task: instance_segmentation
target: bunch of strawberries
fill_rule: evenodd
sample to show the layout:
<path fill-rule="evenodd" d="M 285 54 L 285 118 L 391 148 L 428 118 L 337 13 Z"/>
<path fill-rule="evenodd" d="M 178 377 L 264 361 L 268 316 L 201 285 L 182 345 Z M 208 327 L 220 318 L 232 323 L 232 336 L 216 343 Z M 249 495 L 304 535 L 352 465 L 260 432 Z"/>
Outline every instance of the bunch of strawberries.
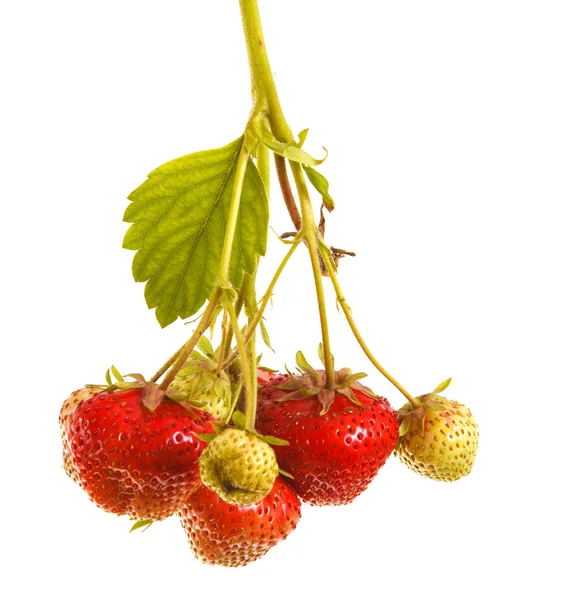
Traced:
<path fill-rule="evenodd" d="M 335 390 L 325 389 L 325 372 L 313 369 L 298 352 L 299 373 L 278 375 L 262 369 L 257 370 L 258 396 L 256 428 L 247 428 L 237 402 L 211 393 L 207 403 L 200 402 L 191 392 L 196 383 L 190 369 L 200 360 L 210 360 L 194 351 L 186 375 L 182 369 L 171 386 L 169 396 L 137 374 L 126 380 L 115 370 L 118 380 L 107 386 L 89 386 L 76 391 L 64 402 L 59 419 L 62 432 L 64 470 L 102 510 L 137 520 L 134 529 L 177 514 L 195 555 L 205 563 L 234 567 L 245 565 L 259 558 L 295 530 L 301 515 L 301 501 L 318 506 L 348 504 L 365 490 L 393 451 L 412 469 L 434 479 L 452 481 L 470 473 L 478 445 L 478 429 L 469 409 L 438 395 L 447 382 L 431 394 L 420 397 L 417 410 L 405 405 L 397 414 L 385 398 L 376 396 L 359 382 L 363 374 L 353 374 L 346 368 L 335 373 Z M 199 397 L 203 398 L 203 383 L 199 380 Z M 209 391 L 214 391 L 215 379 L 211 377 Z"/>

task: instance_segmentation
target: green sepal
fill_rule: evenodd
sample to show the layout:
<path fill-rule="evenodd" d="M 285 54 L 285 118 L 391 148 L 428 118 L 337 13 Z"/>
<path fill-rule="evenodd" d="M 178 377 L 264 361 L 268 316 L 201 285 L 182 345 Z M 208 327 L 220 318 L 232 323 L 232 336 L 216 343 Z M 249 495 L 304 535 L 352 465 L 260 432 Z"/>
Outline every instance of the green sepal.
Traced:
<path fill-rule="evenodd" d="M 262 317 L 259 322 L 261 334 L 262 339 L 265 345 L 273 352 L 275 352 L 271 344 L 269 336 L 268 331 L 264 322 L 264 318 Z"/>
<path fill-rule="evenodd" d="M 113 364 L 111 367 L 111 371 L 117 381 L 123 381 L 124 379 L 123 377 Z"/>
<path fill-rule="evenodd" d="M 296 353 L 296 361 L 298 369 L 303 374 L 307 373 L 310 375 L 316 376 L 315 369 L 309 364 L 301 350 Z"/>
<path fill-rule="evenodd" d="M 113 385 L 112 379 L 110 373 L 110 369 L 107 369 L 105 376 L 105 379 L 109 386 Z"/>
<path fill-rule="evenodd" d="M 202 372 L 203 369 L 200 361 L 196 364 L 190 364 L 184 367 L 178 371 L 177 375 L 181 377 L 193 376 Z"/>
<path fill-rule="evenodd" d="M 287 478 L 294 480 L 294 478 L 292 474 L 280 468 L 278 468 L 279 474 Z"/>
<path fill-rule="evenodd" d="M 215 358 L 215 353 L 211 343 L 206 337 L 202 336 L 197 343 L 197 348 L 206 356 L 210 358 Z"/>
<path fill-rule="evenodd" d="M 217 434 L 211 433 L 205 433 L 201 434 L 193 434 L 194 436 L 202 441 L 209 443 L 217 437 Z"/>
<path fill-rule="evenodd" d="M 298 146 L 301 148 L 306 140 L 309 130 L 307 127 L 306 129 L 302 130 L 298 135 Z"/>
<path fill-rule="evenodd" d="M 290 142 L 286 143 L 278 141 L 269 129 L 265 120 L 261 119 L 255 123 L 255 131 L 261 142 L 277 154 L 295 162 L 310 166 L 316 166 L 322 164 L 327 157 L 328 153 L 324 147 L 326 155 L 323 159 L 316 159 L 306 152 L 294 142 Z"/>
<path fill-rule="evenodd" d="M 213 421 L 212 424 L 215 434 L 219 434 L 223 432 L 227 427 L 227 426 L 224 422 L 218 421 Z"/>
<path fill-rule="evenodd" d="M 219 316 L 223 309 L 222 305 L 218 305 L 214 310 L 211 319 L 209 327 L 209 332 L 211 339 L 214 337 L 214 333 L 217 320 Z"/>
<path fill-rule="evenodd" d="M 325 366 L 325 363 L 324 348 L 322 343 L 319 343 L 318 348 L 318 356 L 321 363 Z M 331 353 L 331 366 L 332 370 L 334 370 L 335 360 L 334 362 L 334 357 Z M 350 374 L 350 370 L 348 370 L 349 372 Z"/>
<path fill-rule="evenodd" d="M 348 387 L 337 389 L 338 393 L 345 395 L 351 402 L 360 407 L 363 407 L 363 404 L 357 399 L 352 390 L 350 387 Z"/>
<path fill-rule="evenodd" d="M 398 432 L 399 437 L 401 437 L 405 435 L 409 430 L 411 421 L 411 415 L 408 414 L 403 416 L 400 420 L 399 425 L 399 434 Z"/>
<path fill-rule="evenodd" d="M 234 424 L 237 428 L 245 430 L 246 428 L 246 418 L 244 414 L 240 411 L 235 411 L 232 416 L 232 419 Z"/>
<path fill-rule="evenodd" d="M 448 378 L 437 386 L 433 391 L 432 393 L 435 394 L 442 392 L 448 388 L 452 380 L 452 378 Z"/>
<path fill-rule="evenodd" d="M 146 385 L 145 382 L 137 380 L 132 382 L 121 380 L 117 381 L 114 385 L 117 389 L 123 390 L 138 389 L 143 387 Z"/>
<path fill-rule="evenodd" d="M 324 206 L 330 212 L 334 211 L 335 206 L 333 198 L 329 195 L 329 184 L 326 178 L 316 170 L 303 164 L 303 168 L 309 180 L 315 189 L 321 194 Z"/>
<path fill-rule="evenodd" d="M 266 435 L 267 436 L 261 435 L 257 435 L 258 438 L 267 443 L 271 445 L 280 446 L 284 446 L 289 445 L 289 441 L 274 436 Z"/>
<path fill-rule="evenodd" d="M 139 529 L 142 529 L 142 531 L 146 531 L 148 528 L 154 521 L 150 519 L 146 519 L 142 520 L 137 520 L 131 528 L 129 532 L 131 533 Z"/>
<path fill-rule="evenodd" d="M 165 391 L 166 398 L 167 397 L 176 402 L 188 401 L 187 400 L 187 395 L 182 393 L 177 390 L 169 388 Z"/>

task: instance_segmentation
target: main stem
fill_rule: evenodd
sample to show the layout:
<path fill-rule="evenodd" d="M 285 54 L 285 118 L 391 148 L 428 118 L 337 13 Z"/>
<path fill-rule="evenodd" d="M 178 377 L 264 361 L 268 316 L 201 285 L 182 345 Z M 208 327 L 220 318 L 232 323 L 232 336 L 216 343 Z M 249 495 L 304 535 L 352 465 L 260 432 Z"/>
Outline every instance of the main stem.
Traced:
<path fill-rule="evenodd" d="M 252 93 L 256 112 L 265 110 L 273 133 L 281 142 L 293 142 L 293 134 L 285 118 L 279 99 L 267 54 L 257 0 L 240 0 L 240 4 L 243 26 L 250 66 Z M 334 370 L 330 344 L 321 269 L 318 258 L 317 241 L 317 228 L 303 172 L 299 163 L 290 163 L 298 191 L 301 210 L 302 226 L 312 265 L 321 325 L 325 368 L 328 388 L 334 385 Z"/>

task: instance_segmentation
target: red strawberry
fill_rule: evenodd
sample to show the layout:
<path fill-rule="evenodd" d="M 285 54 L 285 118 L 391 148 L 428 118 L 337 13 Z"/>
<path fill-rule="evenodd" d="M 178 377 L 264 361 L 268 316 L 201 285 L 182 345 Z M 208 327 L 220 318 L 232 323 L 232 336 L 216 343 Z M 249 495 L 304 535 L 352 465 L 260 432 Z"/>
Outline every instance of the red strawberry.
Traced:
<path fill-rule="evenodd" d="M 257 376 L 258 386 L 262 386 L 266 385 L 269 381 L 277 376 L 277 373 L 259 367 L 257 370 Z"/>
<path fill-rule="evenodd" d="M 70 415 L 66 430 L 73 463 L 85 491 L 98 506 L 111 513 L 126 514 L 136 518 L 158 520 L 166 518 L 178 510 L 200 482 L 198 475 L 198 459 L 206 444 L 194 435 L 213 432 L 210 415 L 196 409 L 186 409 L 178 403 L 166 398 L 153 405 L 147 401 L 149 386 L 140 388 L 100 393 L 81 402 Z"/>
<path fill-rule="evenodd" d="M 61 432 L 62 445 L 63 465 L 66 474 L 75 482 L 80 484 L 80 478 L 72 462 L 66 430 L 67 423 L 73 410 L 84 400 L 103 390 L 103 386 L 88 386 L 75 391 L 66 399 L 61 408 L 59 416 L 59 424 Z"/>
<path fill-rule="evenodd" d="M 260 558 L 274 546 L 285 539 L 296 527 L 301 515 L 300 502 L 297 496 L 281 477 L 278 476 L 270 493 L 257 503 L 250 506 L 238 506 L 225 502 L 214 492 L 203 486 L 193 493 L 186 505 L 179 510 L 180 521 L 188 536 L 191 547 L 197 558 L 207 564 L 231 567 L 243 566 Z"/>
<path fill-rule="evenodd" d="M 258 391 L 258 407 L 257 428 L 260 433 L 288 440 L 289 446 L 274 446 L 280 468 L 294 476 L 290 484 L 304 501 L 316 505 L 337 505 L 349 503 L 367 487 L 395 448 L 398 437 L 398 422 L 396 413 L 385 398 L 377 397 L 357 382 L 363 374 L 351 375 L 349 370 L 343 369 L 335 374 L 336 384 L 334 390 L 324 389 L 325 372 L 305 369 L 302 376 L 293 377 L 285 374 L 273 379 Z"/>

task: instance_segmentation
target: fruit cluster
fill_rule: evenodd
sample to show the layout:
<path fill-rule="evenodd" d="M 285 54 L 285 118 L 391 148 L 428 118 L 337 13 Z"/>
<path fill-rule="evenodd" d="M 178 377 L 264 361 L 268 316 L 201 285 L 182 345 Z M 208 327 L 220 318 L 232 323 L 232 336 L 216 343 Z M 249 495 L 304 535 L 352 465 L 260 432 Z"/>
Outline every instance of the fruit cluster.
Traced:
<path fill-rule="evenodd" d="M 455 481 L 471 472 L 478 445 L 478 425 L 467 408 L 440 395 L 450 383 L 447 379 L 430 393 L 414 398 L 374 357 L 356 325 L 337 276 L 338 259 L 354 253 L 327 246 L 325 239 L 325 215 L 335 209 L 326 178 L 315 168 L 323 162 L 303 150 L 307 129 L 295 138 L 283 115 L 265 48 L 256 0 L 239 0 L 251 72 L 253 107 L 242 136 L 224 147 L 187 155 L 160 166 L 131 195 L 123 220 L 131 224 L 124 238 L 124 248 L 136 251 L 132 270 L 136 281 L 146 282 L 145 298 L 162 327 L 193 316 L 205 307 L 189 340 L 148 380 L 138 373 L 124 377 L 113 367 L 108 371 L 106 385 L 80 388 L 65 401 L 59 415 L 65 471 L 101 509 L 136 520 L 133 530 L 178 514 L 195 555 L 208 564 L 240 567 L 257 559 L 295 530 L 301 515 L 301 501 L 317 506 L 349 504 L 368 487 L 392 452 L 417 473 L 441 481 Z M 312 269 L 321 327 L 320 358 L 324 369 L 314 369 L 299 351 L 296 371 L 279 374 L 258 367 L 256 332 L 272 347 L 262 318 L 281 273 L 298 247 L 306 248 Z M 323 279 L 328 276 L 351 331 L 371 363 L 401 392 L 408 402 L 397 413 L 387 401 L 359 382 L 367 375 L 344 368 L 336 371 L 332 354 Z M 271 154 L 284 201 L 295 229 L 278 238 L 290 247 L 263 297 L 256 298 L 256 272 L 267 245 Z M 320 196 L 322 205 L 316 223 L 307 181 Z M 220 344 L 215 349 L 205 332 L 213 333 L 217 320 L 221 322 Z M 290 167 L 299 201 L 299 209 L 287 174 Z"/>
<path fill-rule="evenodd" d="M 451 481 L 470 473 L 478 441 L 477 425 L 467 408 L 433 393 L 421 398 L 419 409 L 403 406 L 398 415 L 385 398 L 376 396 L 346 369 L 336 372 L 334 391 L 325 388 L 325 372 L 309 369 L 296 375 L 279 375 L 258 369 L 258 411 L 255 431 L 247 430 L 240 411 L 234 411 L 229 425 L 213 418 L 219 407 L 207 403 L 199 409 L 187 400 L 172 399 L 156 391 L 156 386 L 139 379 L 128 383 L 120 376 L 121 390 L 115 385 L 85 387 L 73 393 L 62 405 L 59 420 L 62 436 L 64 469 L 71 479 L 83 488 L 93 502 L 105 511 L 138 520 L 134 528 L 178 514 L 194 554 L 205 563 L 227 566 L 243 566 L 259 558 L 295 530 L 301 515 L 301 501 L 318 506 L 348 504 L 366 489 L 393 451 L 413 470 L 434 479 Z M 191 384 L 192 375 L 180 375 L 171 389 L 176 391 Z"/>

